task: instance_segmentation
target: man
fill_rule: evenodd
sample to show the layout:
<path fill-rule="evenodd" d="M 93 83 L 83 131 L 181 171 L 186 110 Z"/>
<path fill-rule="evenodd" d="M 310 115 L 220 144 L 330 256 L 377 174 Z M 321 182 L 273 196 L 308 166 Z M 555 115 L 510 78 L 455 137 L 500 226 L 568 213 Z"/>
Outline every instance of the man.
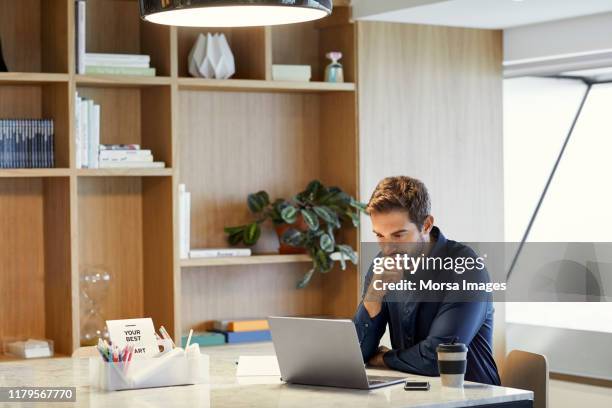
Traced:
<path fill-rule="evenodd" d="M 431 376 L 438 376 L 436 347 L 440 344 L 455 341 L 463 343 L 468 346 L 466 380 L 489 384 L 500 385 L 500 380 L 492 353 L 493 317 L 494 311 L 490 298 L 477 301 L 457 301 L 442 299 L 422 301 L 408 295 L 392 298 L 388 290 L 381 289 L 381 282 L 399 282 L 407 271 L 386 268 L 383 273 L 374 275 L 372 266 L 366 277 L 364 288 L 364 296 L 354 318 L 364 360 L 374 367 L 385 367 L 406 372 Z M 383 255 L 393 255 L 401 246 L 416 248 L 412 251 L 414 256 L 423 254 L 428 257 L 456 258 L 477 257 L 469 247 L 445 238 L 440 229 L 434 226 L 434 219 L 430 212 L 430 201 L 427 189 L 423 183 L 413 178 L 400 176 L 386 178 L 378 184 L 369 201 L 367 209 Z M 389 324 L 392 350 L 378 345 Z M 408 271 L 408 276 L 425 279 L 432 271 Z M 484 268 L 484 274 L 488 279 L 488 274 Z"/>

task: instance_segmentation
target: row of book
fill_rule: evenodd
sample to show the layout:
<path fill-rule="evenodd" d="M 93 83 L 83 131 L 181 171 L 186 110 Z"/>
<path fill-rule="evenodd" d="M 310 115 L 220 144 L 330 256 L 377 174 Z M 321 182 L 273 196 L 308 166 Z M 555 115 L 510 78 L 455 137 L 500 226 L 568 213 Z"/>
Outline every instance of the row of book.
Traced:
<path fill-rule="evenodd" d="M 50 168 L 54 167 L 54 135 L 53 120 L 49 119 L 2 119 L 0 122 L 0 168 Z"/>
<path fill-rule="evenodd" d="M 92 100 L 81 96 L 77 92 L 76 97 L 75 115 L 76 131 L 76 168 L 99 168 L 99 157 L 98 153 L 100 145 L 100 129 L 101 107 Z"/>
<path fill-rule="evenodd" d="M 194 333 L 190 343 L 196 343 L 202 346 L 212 346 L 216 345 L 254 342 L 271 341 L 271 335 L 267 319 L 249 319 L 247 320 L 219 320 L 207 322 L 206 327 L 206 331 Z M 183 346 L 186 344 L 187 336 L 183 336 L 182 341 Z"/>
<path fill-rule="evenodd" d="M 75 0 L 76 27 L 75 31 L 76 61 L 76 70 L 78 74 L 84 74 L 125 75 L 156 76 L 155 68 L 150 68 L 150 56 L 137 54 L 118 54 L 86 53 L 86 24 L 87 2 L 84 0 Z"/>

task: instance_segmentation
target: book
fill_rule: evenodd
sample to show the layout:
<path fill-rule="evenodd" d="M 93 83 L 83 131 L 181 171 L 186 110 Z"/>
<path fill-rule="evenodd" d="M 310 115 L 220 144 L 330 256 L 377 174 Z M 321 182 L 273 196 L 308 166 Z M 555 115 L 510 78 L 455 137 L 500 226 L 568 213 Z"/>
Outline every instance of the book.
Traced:
<path fill-rule="evenodd" d="M 0 119 L 0 168 L 49 168 L 54 166 L 53 141 L 53 121 L 49 119 Z"/>
<path fill-rule="evenodd" d="M 225 344 L 225 337 L 222 333 L 214 332 L 194 332 L 191 339 L 191 344 L 197 344 L 200 346 L 212 346 L 221 345 Z M 188 337 L 187 335 L 181 337 L 181 343 L 183 348 L 185 348 Z"/>
<path fill-rule="evenodd" d="M 155 68 L 122 67 L 112 66 L 101 66 L 97 65 L 93 66 L 87 65 L 85 67 L 85 74 L 98 75 L 121 75 L 144 76 L 155 76 L 156 72 Z"/>
<path fill-rule="evenodd" d="M 258 331 L 229 332 L 223 332 L 227 343 L 243 343 L 252 342 L 271 341 L 271 334 L 270 330 L 260 330 Z"/>
<path fill-rule="evenodd" d="M 159 162 L 144 162 L 140 161 L 124 162 L 108 162 L 100 162 L 100 168 L 165 168 L 165 162 L 157 161 Z"/>
<path fill-rule="evenodd" d="M 311 67 L 308 65 L 280 65 L 274 64 L 272 67 L 272 79 L 279 81 L 290 81 L 309 82 L 312 76 L 311 71 Z"/>
<path fill-rule="evenodd" d="M 190 218 L 191 194 L 186 189 L 185 184 L 179 184 L 179 237 L 180 255 L 181 259 L 185 259 L 189 257 L 190 243 Z"/>
<path fill-rule="evenodd" d="M 99 150 L 101 151 L 108 150 L 140 150 L 140 145 L 138 144 L 100 144 L 99 146 Z"/>
<path fill-rule="evenodd" d="M 85 74 L 85 61 L 86 39 L 86 4 L 85 0 L 76 0 L 75 5 L 75 19 L 77 27 L 75 31 L 76 49 L 76 70 L 77 74 Z"/>
<path fill-rule="evenodd" d="M 102 53 L 86 53 L 84 57 L 85 62 L 91 65 L 96 65 L 90 63 L 94 62 L 99 61 L 107 63 L 112 63 L 116 66 L 131 66 L 128 64 L 135 64 L 144 65 L 148 67 L 150 63 L 150 56 L 141 54 L 124 54 Z"/>
<path fill-rule="evenodd" d="M 153 157 L 150 153 L 149 155 L 134 156 L 114 157 L 99 157 L 99 163 L 118 162 L 154 162 Z"/>
<path fill-rule="evenodd" d="M 151 150 L 147 149 L 140 150 L 99 150 L 99 157 L 102 161 L 102 159 L 114 159 L 135 158 L 152 156 Z"/>
<path fill-rule="evenodd" d="M 100 133 L 100 129 L 101 107 L 97 104 L 93 104 L 93 113 L 92 117 L 93 119 L 91 136 L 90 147 L 91 167 L 95 168 L 99 167 L 99 155 Z"/>
<path fill-rule="evenodd" d="M 269 330 L 269 325 L 267 319 L 253 319 L 251 320 L 219 320 L 213 322 L 213 329 L 220 331 L 237 332 L 250 331 L 254 331 Z"/>
<path fill-rule="evenodd" d="M 250 248 L 209 248 L 205 249 L 195 249 L 189 251 L 189 258 L 201 258 L 224 257 L 230 257 L 251 256 L 252 252 Z"/>

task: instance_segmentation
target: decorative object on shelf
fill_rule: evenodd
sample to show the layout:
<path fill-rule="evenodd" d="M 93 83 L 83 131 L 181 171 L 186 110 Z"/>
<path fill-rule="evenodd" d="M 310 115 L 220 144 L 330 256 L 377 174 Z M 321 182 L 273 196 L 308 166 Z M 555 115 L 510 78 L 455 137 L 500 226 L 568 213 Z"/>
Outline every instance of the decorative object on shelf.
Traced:
<path fill-rule="evenodd" d="M 177 26 L 204 27 L 230 27 L 263 26 L 296 23 L 315 20 L 330 15 L 333 7 L 332 0 L 172 0 L 139 0 L 140 14 L 143 19 L 154 23 Z"/>
<path fill-rule="evenodd" d="M 272 79 L 278 81 L 288 81 L 309 82 L 311 79 L 311 65 L 283 65 L 273 64 L 272 67 Z"/>
<path fill-rule="evenodd" d="M 334 52 L 330 52 L 326 54 L 326 57 L 332 61 L 326 68 L 325 73 L 325 82 L 338 83 L 344 83 L 344 77 L 343 68 L 342 64 L 338 62 L 342 57 L 342 53 L 336 51 Z"/>
<path fill-rule="evenodd" d="M 0 72 L 8 72 L 8 69 L 4 59 L 2 45 L 1 38 L 0 41 Z"/>
<path fill-rule="evenodd" d="M 99 338 L 108 339 L 108 334 L 102 301 L 107 295 L 109 286 L 110 276 L 103 268 L 95 267 L 85 267 L 82 272 L 80 282 L 80 308 L 81 312 L 80 321 L 80 340 L 82 346 L 88 346 L 95 345 Z"/>
<path fill-rule="evenodd" d="M 188 65 L 189 73 L 195 77 L 223 79 L 227 79 L 234 75 L 235 71 L 235 59 L 224 34 L 215 33 L 215 34 L 208 33 L 205 35 L 200 33 L 195 43 L 188 56 Z"/>
<path fill-rule="evenodd" d="M 269 218 L 278 229 L 280 243 L 306 251 L 313 261 L 313 267 L 309 270 L 298 284 L 299 289 L 307 286 L 315 272 L 325 273 L 331 270 L 336 259 L 340 261 L 343 270 L 346 266 L 346 259 L 356 264 L 358 255 L 349 245 L 336 243 L 335 232 L 342 227 L 343 221 L 350 221 L 355 228 L 359 225 L 360 213 L 365 211 L 365 204 L 361 203 L 337 187 L 327 187 L 317 180 L 312 180 L 305 189 L 289 200 L 280 198 L 271 203 L 267 192 L 261 191 L 248 195 L 247 204 L 250 211 L 258 218 L 249 224 L 225 228 L 229 243 L 233 245 L 243 244 L 251 247 L 257 242 L 261 234 L 261 224 Z M 282 245 L 279 250 L 284 251 Z"/>

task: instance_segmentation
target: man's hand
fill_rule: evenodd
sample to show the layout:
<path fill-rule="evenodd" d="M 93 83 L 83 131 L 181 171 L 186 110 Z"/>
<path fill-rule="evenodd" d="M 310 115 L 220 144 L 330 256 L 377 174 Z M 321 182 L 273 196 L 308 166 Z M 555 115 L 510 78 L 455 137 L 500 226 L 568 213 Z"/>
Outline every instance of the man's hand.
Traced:
<path fill-rule="evenodd" d="M 371 318 L 373 318 L 379 314 L 381 309 L 381 304 L 385 294 L 386 294 L 386 290 L 378 290 L 374 288 L 375 281 L 380 281 L 383 283 L 398 283 L 403 277 L 404 270 L 394 269 L 387 269 L 381 274 L 375 274 L 373 275 L 363 303 Z M 380 283 L 377 286 L 382 287 Z"/>
<path fill-rule="evenodd" d="M 368 363 L 371 367 L 386 368 L 386 366 L 384 362 L 384 354 L 389 351 L 390 351 L 390 349 L 384 346 L 379 346 L 379 347 L 376 353 L 372 356 L 368 362 Z"/>

